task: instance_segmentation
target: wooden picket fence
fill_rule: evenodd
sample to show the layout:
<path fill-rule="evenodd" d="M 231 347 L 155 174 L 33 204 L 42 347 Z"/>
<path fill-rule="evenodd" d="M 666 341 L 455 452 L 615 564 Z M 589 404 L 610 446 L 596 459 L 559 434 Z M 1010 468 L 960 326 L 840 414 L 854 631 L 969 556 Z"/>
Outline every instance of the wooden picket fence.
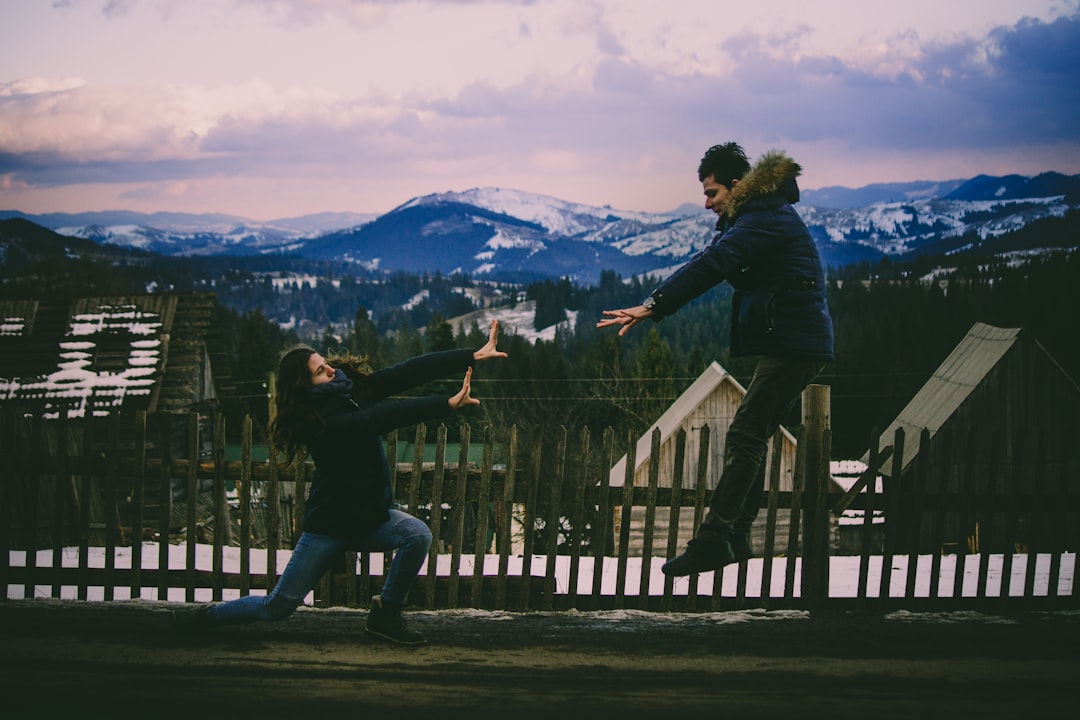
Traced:
<path fill-rule="evenodd" d="M 468 607 L 504 610 L 618 609 L 713 611 L 749 608 L 912 610 L 1077 607 L 1075 552 L 1080 542 L 1074 462 L 1055 463 L 1053 491 L 978 493 L 933 488 L 930 479 L 944 474 L 924 462 L 914 480 L 875 492 L 877 469 L 903 454 L 902 430 L 890 448 L 873 448 L 870 467 L 851 492 L 841 494 L 829 480 L 828 395 L 804 394 L 804 416 L 792 489 L 780 491 L 778 434 L 771 443 L 761 518 L 767 529 L 763 557 L 688 579 L 671 580 L 655 570 L 677 552 L 679 514 L 690 513 L 697 527 L 706 508 L 709 437 L 720 429 L 703 427 L 696 477 L 684 478 L 686 437 L 677 434 L 670 488 L 659 483 L 660 432 L 654 431 L 647 484 L 634 487 L 635 438 L 618 439 L 606 428 L 596 449 L 587 427 L 573 434 L 564 428 L 547 439 L 539 430 L 480 428 L 481 462 L 469 462 L 473 428 L 462 424 L 457 462 L 447 458 L 447 426 L 437 426 L 434 463 L 423 459 L 427 427 L 416 426 L 413 462 L 391 464 L 397 501 L 429 522 L 435 541 L 410 601 L 430 609 Z M 0 584 L 6 598 L 59 597 L 108 601 L 138 598 L 189 602 L 226 599 L 272 589 L 302 528 L 303 504 L 313 467 L 280 468 L 275 458 L 254 462 L 252 423 L 243 422 L 240 460 L 225 461 L 225 426 L 221 415 L 111 417 L 103 420 L 54 420 L 0 410 Z M 1004 512 L 1015 528 L 1026 519 L 1064 528 L 1049 551 L 943 554 L 945 517 Z M 385 554 L 345 553 L 340 567 L 328 572 L 313 592 L 316 606 L 364 606 L 377 590 L 391 558 Z M 866 533 L 859 556 L 835 556 L 837 517 L 848 509 L 863 509 Z M 641 556 L 629 555 L 630 513 L 643 507 L 646 518 Z M 791 510 L 786 547 L 800 551 L 773 558 L 778 509 Z M 887 517 L 884 547 L 876 549 L 870 539 L 875 509 Z M 625 486 L 611 484 L 608 470 L 624 451 L 627 455 Z M 666 506 L 671 513 L 665 542 L 654 533 L 655 510 Z M 855 588 L 837 591 L 836 574 L 850 571 Z M 937 546 L 925 554 L 919 546 L 927 525 Z M 389 435 L 387 456 L 397 458 L 398 434 Z M 964 579 L 975 576 L 973 592 Z"/>

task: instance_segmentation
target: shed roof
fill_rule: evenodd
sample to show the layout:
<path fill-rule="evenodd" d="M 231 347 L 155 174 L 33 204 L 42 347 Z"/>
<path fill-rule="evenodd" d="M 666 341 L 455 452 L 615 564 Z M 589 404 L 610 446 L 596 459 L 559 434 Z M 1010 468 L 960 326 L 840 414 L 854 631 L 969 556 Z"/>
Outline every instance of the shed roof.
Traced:
<path fill-rule="evenodd" d="M 940 430 L 990 372 L 1018 342 L 1024 332 L 1019 328 L 1001 328 L 976 322 L 928 380 L 880 437 L 879 446 L 891 445 L 897 428 L 903 428 L 906 438 L 902 465 L 905 469 L 918 453 L 918 436 L 926 428 L 932 437 Z M 891 468 L 883 466 L 882 471 L 887 473 Z M 866 463 L 870 452 L 861 459 Z"/>
<path fill-rule="evenodd" d="M 162 409 L 179 401 L 184 407 L 204 397 L 195 397 L 207 384 L 201 376 L 207 364 L 206 336 L 214 296 L 160 294 L 118 297 L 0 300 L 0 404 L 17 404 L 41 410 L 45 416 L 57 416 L 64 407 L 68 417 L 104 416 L 119 409 Z"/>

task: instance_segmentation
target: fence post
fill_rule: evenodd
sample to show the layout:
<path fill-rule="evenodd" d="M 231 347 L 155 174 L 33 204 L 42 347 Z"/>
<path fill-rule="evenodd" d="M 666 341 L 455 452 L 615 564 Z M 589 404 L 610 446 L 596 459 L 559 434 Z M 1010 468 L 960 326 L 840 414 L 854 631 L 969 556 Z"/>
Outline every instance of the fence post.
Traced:
<path fill-rule="evenodd" d="M 578 457 L 580 461 L 574 495 L 570 509 L 566 512 L 570 519 L 569 552 L 570 556 L 569 577 L 567 592 L 569 602 L 568 607 L 574 609 L 579 608 L 578 593 L 578 585 L 582 544 L 584 533 L 584 501 L 588 471 L 589 446 L 591 438 L 588 426 L 583 426 L 581 430 Z"/>
<path fill-rule="evenodd" d="M 802 422 L 805 429 L 801 440 L 806 444 L 804 488 L 807 500 L 803 509 L 804 554 L 801 581 L 801 594 L 809 610 L 819 608 L 828 595 L 829 573 L 829 513 L 823 510 L 826 506 L 825 498 L 829 490 L 828 462 L 829 458 L 828 438 L 830 402 L 830 387 L 825 385 L 811 384 L 802 392 Z"/>
<path fill-rule="evenodd" d="M 565 478 L 565 471 L 567 436 L 566 426 L 560 426 L 557 437 L 554 476 L 552 480 L 549 509 L 545 525 L 546 565 L 544 584 L 543 610 L 552 610 L 556 591 L 556 576 L 558 556 L 558 545 L 560 526 L 562 492 Z"/>
<path fill-rule="evenodd" d="M 431 511 L 429 524 L 432 536 L 432 542 L 428 553 L 425 604 L 426 608 L 431 609 L 435 608 L 438 572 L 438 557 L 440 550 L 440 542 L 442 523 L 442 500 L 445 466 L 445 457 L 447 429 L 445 424 L 440 424 L 437 429 L 432 491 L 430 505 Z"/>
<path fill-rule="evenodd" d="M 636 475 L 636 440 L 632 431 L 628 431 L 625 472 L 624 473 L 622 502 L 620 516 L 615 609 L 623 609 L 625 602 L 625 598 L 630 528 L 633 505 L 634 486 Z"/>
<path fill-rule="evenodd" d="M 473 582 L 471 604 L 475 608 L 481 608 L 483 604 L 484 573 L 488 548 L 489 511 L 492 505 L 491 498 L 492 468 L 494 461 L 494 428 L 489 424 L 484 427 L 484 446 L 477 506 L 477 517 L 474 548 Z"/>
<path fill-rule="evenodd" d="M 242 421 L 241 440 L 241 458 L 240 479 L 238 483 L 238 494 L 240 505 L 240 542 L 239 546 L 240 558 L 240 596 L 244 597 L 250 594 L 251 575 L 250 568 L 252 480 L 252 459 L 253 451 L 252 444 L 253 422 L 249 413 Z"/>
<path fill-rule="evenodd" d="M 213 506 L 214 530 L 212 568 L 212 601 L 219 601 L 223 600 L 224 578 L 224 546 L 231 543 L 231 533 L 230 516 L 227 503 L 225 481 L 226 474 L 225 461 L 226 428 L 224 414 L 218 411 L 214 416 L 213 457 L 214 472 L 213 485 Z"/>
<path fill-rule="evenodd" d="M 509 430 L 507 457 L 507 469 L 504 482 L 502 502 L 498 506 L 496 525 L 497 525 L 497 541 L 499 560 L 498 579 L 497 577 L 495 607 L 499 609 L 507 609 L 507 575 L 509 567 L 509 554 L 512 546 L 513 514 L 517 459 L 518 428 L 513 424 Z M 523 574 L 528 569 L 523 568 Z"/>
<path fill-rule="evenodd" d="M 158 413 L 159 427 L 160 470 L 158 490 L 159 494 L 158 541 L 157 599 L 163 601 L 167 600 L 170 581 L 169 574 L 170 527 L 172 508 L 171 468 L 172 462 L 171 456 L 172 424 L 173 416 L 169 413 Z"/>
<path fill-rule="evenodd" d="M 185 591 L 185 602 L 190 603 L 195 602 L 196 588 L 196 557 L 198 537 L 198 502 L 199 488 L 198 469 L 200 438 L 200 418 L 197 412 L 189 412 L 187 416 L 187 470 L 185 507 L 186 511 Z"/>
<path fill-rule="evenodd" d="M 147 414 L 145 410 L 138 410 L 135 417 L 134 459 L 135 463 L 131 497 L 132 511 L 130 540 L 131 552 L 130 600 L 141 599 L 142 583 L 142 547 L 144 535 L 144 501 L 146 478 Z"/>
<path fill-rule="evenodd" d="M 652 562 L 659 474 L 661 435 L 660 427 L 654 427 L 651 436 L 651 446 L 648 470 L 648 479 L 646 495 L 645 522 L 643 533 L 643 544 L 641 560 L 641 571 L 639 587 L 638 609 L 648 609 L 649 595 L 651 583 L 651 568 Z"/>
<path fill-rule="evenodd" d="M 604 563 L 606 557 L 612 516 L 610 497 L 610 469 L 614 463 L 614 430 L 609 426 L 603 431 L 603 447 L 598 482 L 597 517 L 593 538 L 593 568 L 591 608 L 599 608 L 602 599 Z"/>

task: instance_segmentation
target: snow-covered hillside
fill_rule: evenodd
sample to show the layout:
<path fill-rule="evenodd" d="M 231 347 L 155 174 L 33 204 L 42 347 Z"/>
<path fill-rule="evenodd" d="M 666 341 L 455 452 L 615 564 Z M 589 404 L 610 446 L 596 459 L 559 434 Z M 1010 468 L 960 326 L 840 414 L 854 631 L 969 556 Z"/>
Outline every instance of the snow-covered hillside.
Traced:
<path fill-rule="evenodd" d="M 715 216 L 704 210 L 688 215 L 684 212 L 651 213 L 590 206 L 512 189 L 478 188 L 416 197 L 378 218 L 329 213 L 257 224 L 230 216 L 105 213 L 70 216 L 22 216 L 66 235 L 173 255 L 232 255 L 288 253 L 386 271 L 464 273 L 496 279 L 517 281 L 540 277 L 568 277 L 580 282 L 594 282 L 602 270 L 613 270 L 625 276 L 656 272 L 682 263 L 712 241 Z M 906 253 L 971 233 L 985 240 L 1045 218 L 1061 216 L 1080 205 L 1080 178 L 1046 172 L 1033 178 L 980 176 L 967 181 L 879 185 L 848 193 L 847 197 L 880 197 L 887 193 L 899 199 L 853 208 L 799 203 L 796 207 L 818 240 L 824 261 L 830 266 Z M 843 188 L 829 188 L 833 195 Z"/>

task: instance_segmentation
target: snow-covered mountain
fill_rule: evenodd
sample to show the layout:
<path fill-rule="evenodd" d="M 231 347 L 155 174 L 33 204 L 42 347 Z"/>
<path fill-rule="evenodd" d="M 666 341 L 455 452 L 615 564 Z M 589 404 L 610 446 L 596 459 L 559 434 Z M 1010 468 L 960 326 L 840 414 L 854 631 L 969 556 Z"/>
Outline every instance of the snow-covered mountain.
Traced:
<path fill-rule="evenodd" d="M 140 249 L 165 255 L 244 255 L 294 251 L 304 240 L 346 227 L 360 226 L 378 216 L 372 214 L 340 213 L 323 213 L 263 222 L 252 221 L 238 216 L 218 214 L 156 213 L 149 214 L 124 211 L 113 211 L 71 214 L 61 213 L 32 215 L 11 211 L 0 211 L 0 219 L 20 218 L 27 219 L 62 235 L 92 240 L 98 243 Z"/>
<path fill-rule="evenodd" d="M 382 216 L 326 214 L 256 224 L 234 216 L 113 213 L 35 216 L 0 211 L 0 218 L 21 216 L 64 234 L 111 244 L 132 246 L 169 255 L 262 254 L 288 252 L 311 258 L 354 263 L 372 269 L 469 274 L 499 279 L 522 279 L 566 276 L 582 282 L 593 282 L 605 268 L 626 276 L 644 273 L 663 274 L 701 250 L 712 239 L 715 216 L 703 210 L 692 212 L 684 206 L 670 213 L 649 213 L 590 206 L 510 189 L 482 188 L 416 197 Z M 891 255 L 952 250 L 969 241 L 996 237 L 1043 218 L 1060 217 L 1080 204 L 1080 177 L 1048 172 L 1037 176 L 976 177 L 969 180 L 868 186 L 855 191 L 839 188 L 803 192 L 804 201 L 796 206 L 817 239 L 825 264 L 835 266 Z M 841 207 L 855 197 L 887 197 L 864 206 Z"/>

